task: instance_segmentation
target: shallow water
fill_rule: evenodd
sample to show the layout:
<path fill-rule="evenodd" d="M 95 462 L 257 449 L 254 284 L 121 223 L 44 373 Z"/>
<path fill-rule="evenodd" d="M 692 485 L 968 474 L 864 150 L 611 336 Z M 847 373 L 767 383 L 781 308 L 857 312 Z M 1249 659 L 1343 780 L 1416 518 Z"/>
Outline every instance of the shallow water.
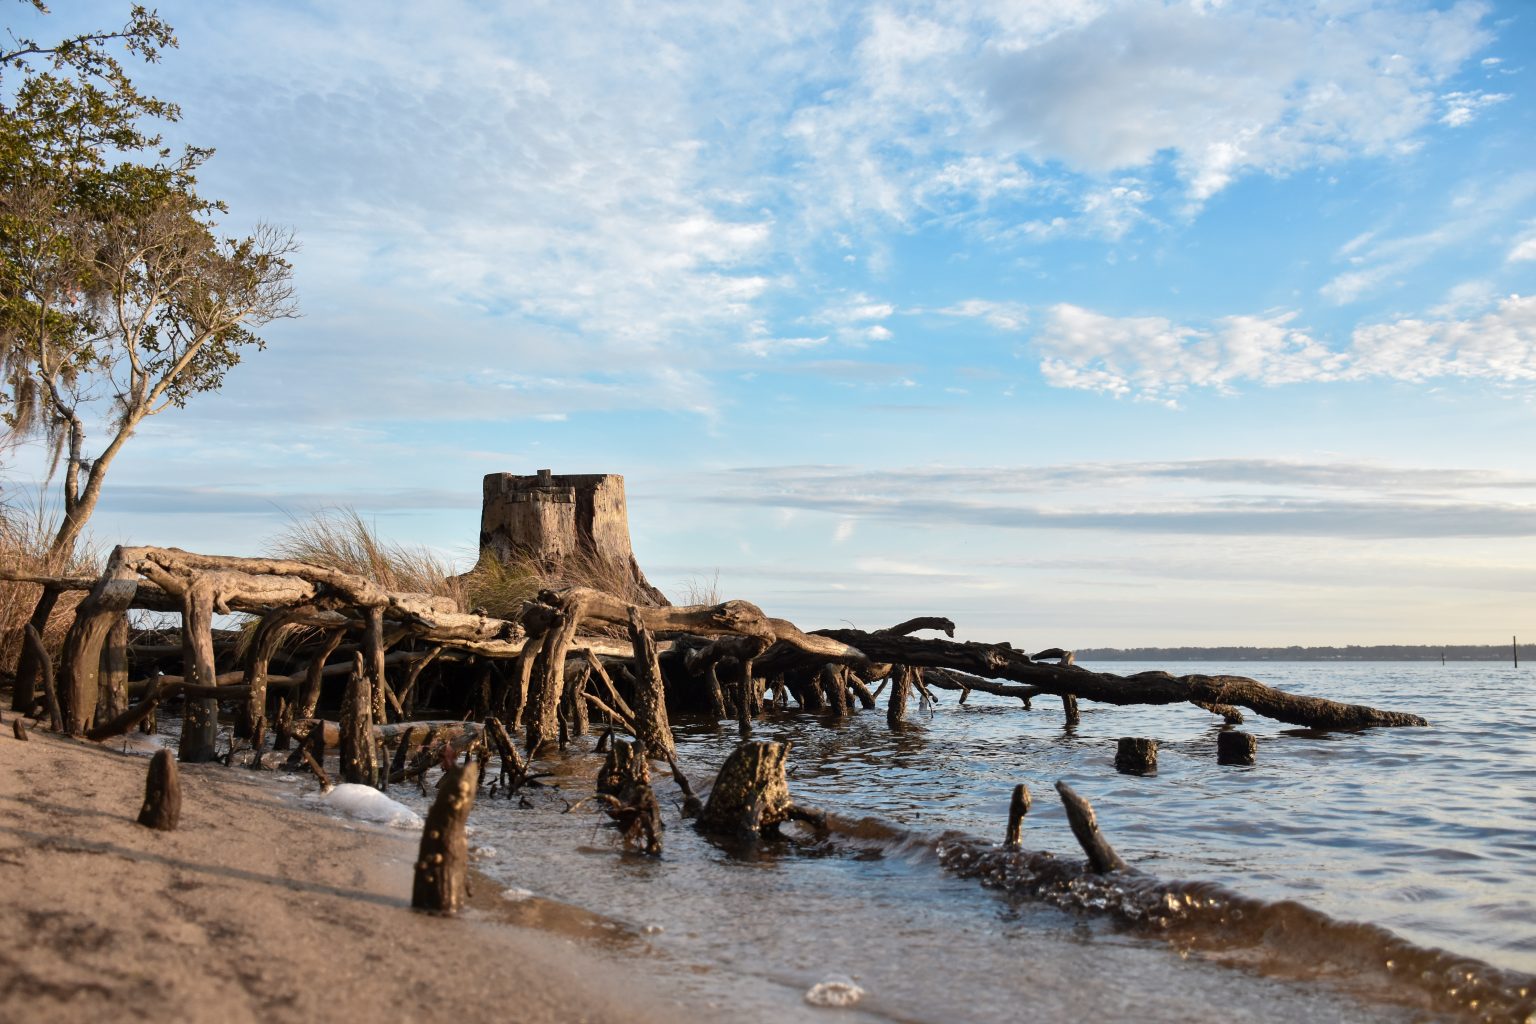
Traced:
<path fill-rule="evenodd" d="M 1409 988 L 1445 989 L 1465 967 L 1448 957 L 1424 962 L 1429 976 L 1395 992 L 1378 931 L 1294 926 L 1297 915 L 1277 915 L 1258 942 L 1167 937 L 1069 902 L 992 891 L 941 866 L 938 837 L 949 830 L 1000 840 L 1012 786 L 1024 781 L 1035 794 L 1023 846 L 1080 859 L 1051 784 L 1062 778 L 1093 802 L 1105 834 L 1130 864 L 1159 879 L 1218 883 L 1258 901 L 1293 900 L 1341 921 L 1380 925 L 1410 941 L 1520 972 L 1536 972 L 1536 673 L 1488 664 L 1314 663 L 1185 663 L 1174 670 L 1249 674 L 1288 690 L 1424 714 L 1433 727 L 1315 735 L 1250 716 L 1244 729 L 1259 736 L 1258 763 L 1249 769 L 1216 764 L 1217 719 L 1191 706 L 1117 708 L 1083 702 L 1079 727 L 1064 731 L 1059 700 L 1038 697 L 1034 709 L 974 692 L 963 707 L 948 693 L 934 713 L 914 709 L 911 729 L 893 735 L 880 712 L 861 712 L 836 725 L 804 713 L 769 715 L 754 737 L 792 741 L 790 785 L 797 800 L 829 810 L 845 822 L 827 838 L 768 844 L 746 857 L 701 838 L 669 812 L 662 859 L 620 855 L 618 837 L 590 808 L 561 814 L 566 802 L 588 795 L 599 758 L 589 754 L 554 763 L 558 788 L 530 791 L 531 807 L 483 798 L 473 816 L 480 868 L 501 883 L 605 915 L 620 950 L 656 960 L 695 1019 L 777 1020 L 825 1016 L 799 999 L 816 982 L 841 974 L 869 993 L 847 1019 L 966 1021 L 1101 1019 L 1437 1020 Z M 701 788 L 737 741 L 734 730 L 684 720 L 677 725 L 680 762 Z M 1112 766 L 1116 738 L 1123 735 L 1155 737 L 1161 745 L 1156 777 L 1119 776 Z M 1157 666 L 1116 664 L 1101 666 L 1122 675 Z"/>

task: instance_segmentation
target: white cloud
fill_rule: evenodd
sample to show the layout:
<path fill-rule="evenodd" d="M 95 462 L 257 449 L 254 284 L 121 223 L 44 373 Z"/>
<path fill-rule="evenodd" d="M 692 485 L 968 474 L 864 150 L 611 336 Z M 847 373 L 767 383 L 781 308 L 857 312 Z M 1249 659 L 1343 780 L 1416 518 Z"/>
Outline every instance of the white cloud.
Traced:
<path fill-rule="evenodd" d="M 1523 234 L 1516 239 L 1506 258 L 1506 262 L 1519 262 L 1536 260 L 1536 221 L 1526 225 L 1526 229 Z"/>
<path fill-rule="evenodd" d="M 1009 332 L 1022 330 L 1028 323 L 1028 306 L 1023 303 L 977 299 L 968 299 L 945 307 L 932 310 L 936 314 L 957 318 L 980 319 L 995 329 Z"/>
<path fill-rule="evenodd" d="M 1472 91 L 1458 91 L 1445 94 L 1441 99 L 1445 109 L 1440 119 L 1440 123 L 1449 127 L 1462 127 L 1472 122 L 1482 110 L 1510 99 L 1512 95 L 1501 93 L 1489 93 L 1478 90 Z"/>
<path fill-rule="evenodd" d="M 1433 319 L 1404 318 L 1356 327 L 1345 350 L 1334 351 L 1291 325 L 1295 313 L 1226 317 L 1207 329 L 1182 324 L 1160 317 L 1112 317 L 1067 304 L 1053 307 L 1035 340 L 1042 376 L 1049 385 L 1172 404 L 1189 389 L 1208 388 L 1227 393 L 1243 383 L 1272 386 L 1296 383 L 1388 379 L 1416 383 L 1449 378 L 1475 379 L 1514 385 L 1536 384 L 1536 298 L 1511 295 L 1482 315 Z M 1441 309 L 1466 308 L 1450 303 Z"/>
<path fill-rule="evenodd" d="M 1404 319 L 1357 328 L 1353 333 L 1351 377 L 1381 376 L 1412 382 L 1454 377 L 1526 384 L 1536 382 L 1536 296 L 1513 295 L 1501 301 L 1494 310 L 1475 318 L 1434 320 Z"/>
<path fill-rule="evenodd" d="M 1038 160 L 1056 160 L 1095 174 L 1145 166 L 1169 152 L 1192 200 L 1204 200 L 1246 173 L 1282 174 L 1302 166 L 1330 163 L 1345 156 L 1388 154 L 1402 150 L 1433 117 L 1436 87 L 1487 42 L 1482 4 L 1462 2 L 1440 12 L 1409 3 L 1323 5 L 1289 10 L 1126 2 L 1097 4 L 1097 10 L 1039 40 L 1025 36 L 991 46 L 982 65 L 993 134 Z"/>
<path fill-rule="evenodd" d="M 1227 393 L 1243 382 L 1270 385 L 1338 379 L 1345 359 L 1291 325 L 1295 313 L 1226 317 L 1210 329 L 1199 329 L 1159 317 L 1109 317 L 1068 303 L 1052 307 L 1034 343 L 1042 358 L 1040 369 L 1047 383 L 1059 387 L 1089 390 L 1170 403 L 1189 388 L 1211 388 Z"/>

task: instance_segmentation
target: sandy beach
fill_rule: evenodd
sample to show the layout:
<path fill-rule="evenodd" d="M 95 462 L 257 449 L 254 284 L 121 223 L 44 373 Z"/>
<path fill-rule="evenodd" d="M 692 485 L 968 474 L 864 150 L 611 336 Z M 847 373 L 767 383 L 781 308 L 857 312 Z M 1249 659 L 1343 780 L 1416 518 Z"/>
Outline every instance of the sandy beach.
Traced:
<path fill-rule="evenodd" d="M 481 885 L 480 906 L 449 920 L 410 911 L 410 867 L 418 837 L 415 831 L 344 821 L 300 805 L 292 787 L 238 768 L 182 765 L 183 811 L 179 830 L 160 834 L 135 824 L 149 759 L 100 745 L 33 732 L 28 743 L 13 738 L 8 714 L 0 741 L 0 882 L 7 896 L 0 906 L 0 1019 L 41 1021 L 154 1020 L 244 1022 L 312 1021 L 321 1019 L 641 1022 L 674 1016 L 640 969 L 559 934 L 500 922 L 485 907 L 497 898 Z"/>

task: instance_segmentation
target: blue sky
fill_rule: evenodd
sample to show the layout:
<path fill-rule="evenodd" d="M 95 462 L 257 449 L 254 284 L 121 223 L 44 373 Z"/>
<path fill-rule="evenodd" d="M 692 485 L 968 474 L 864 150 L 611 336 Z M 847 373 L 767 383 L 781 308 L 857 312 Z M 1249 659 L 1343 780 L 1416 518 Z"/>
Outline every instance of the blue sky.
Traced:
<path fill-rule="evenodd" d="M 1536 624 L 1536 8 L 1524 2 L 1108 0 L 838 5 L 709 3 L 161 3 L 182 44 L 139 80 L 185 108 L 177 135 L 219 150 L 200 180 L 229 204 L 232 231 L 264 219 L 296 230 L 302 319 L 268 329 L 269 348 L 229 374 L 224 391 L 150 423 L 113 468 L 94 537 L 240 553 L 256 551 L 291 514 L 346 501 L 395 539 L 471 556 L 483 473 L 621 471 L 628 481 L 635 550 L 652 579 L 677 598 L 696 579 L 812 626 L 948 613 L 969 637 L 1044 646 L 1234 643 L 1502 642 Z M 121 21 L 123 4 L 83 2 L 38 23 L 18 7 L 9 22 L 41 36 Z M 24 479 L 37 459 L 23 452 L 9 473 Z"/>

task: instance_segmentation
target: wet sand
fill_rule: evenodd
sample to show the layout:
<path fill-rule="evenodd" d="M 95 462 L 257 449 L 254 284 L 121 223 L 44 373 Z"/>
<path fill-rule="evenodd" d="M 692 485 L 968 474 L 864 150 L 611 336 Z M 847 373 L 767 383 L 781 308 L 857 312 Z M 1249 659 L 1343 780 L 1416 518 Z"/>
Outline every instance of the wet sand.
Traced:
<path fill-rule="evenodd" d="M 13 738 L 8 713 L 0 740 L 0 890 L 0 1020 L 87 1021 L 128 1018 L 195 1022 L 312 1021 L 321 1019 L 642 1022 L 672 1018 L 676 1011 L 636 966 L 609 959 L 561 934 L 502 923 L 482 909 L 445 919 L 409 911 L 410 867 L 419 836 L 410 831 L 343 821 L 297 805 L 290 788 L 237 767 L 182 766 L 183 808 L 180 830 L 161 834 L 135 824 L 149 760 L 100 745 L 35 732 L 25 744 Z"/>

